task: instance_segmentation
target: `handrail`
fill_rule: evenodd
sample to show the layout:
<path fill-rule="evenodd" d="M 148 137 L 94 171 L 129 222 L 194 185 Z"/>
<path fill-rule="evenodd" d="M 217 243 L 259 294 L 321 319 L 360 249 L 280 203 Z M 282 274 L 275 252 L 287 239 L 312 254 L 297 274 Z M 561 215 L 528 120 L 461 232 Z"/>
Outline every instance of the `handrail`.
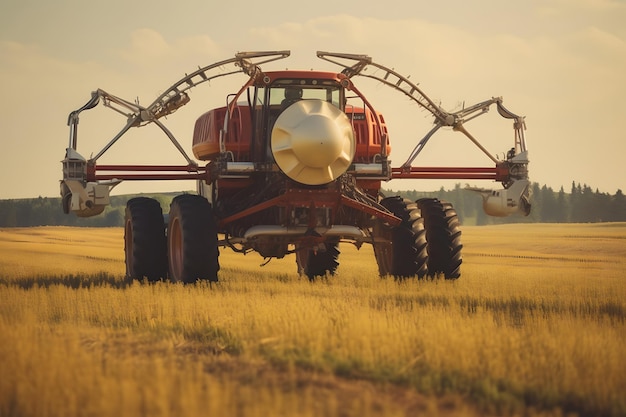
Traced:
<path fill-rule="evenodd" d="M 154 122 L 159 126 L 189 163 L 194 163 L 175 138 L 158 119 L 173 113 L 190 101 L 187 91 L 199 85 L 217 78 L 243 72 L 253 78 L 261 72 L 259 65 L 265 63 L 285 58 L 291 54 L 289 50 L 277 51 L 241 52 L 232 57 L 198 69 L 191 74 L 187 74 L 168 88 L 147 107 L 143 107 L 137 102 L 131 102 L 108 93 L 101 89 L 94 91 L 89 101 L 82 107 L 70 113 L 68 120 L 70 131 L 69 148 L 76 150 L 77 146 L 79 115 L 82 111 L 94 108 L 101 100 L 103 105 L 127 117 L 127 122 L 124 126 L 91 161 L 95 162 L 132 127 L 143 126 Z M 232 63 L 240 69 L 212 74 L 211 72 Z M 261 58 L 261 61 L 252 61 L 256 58 Z"/>

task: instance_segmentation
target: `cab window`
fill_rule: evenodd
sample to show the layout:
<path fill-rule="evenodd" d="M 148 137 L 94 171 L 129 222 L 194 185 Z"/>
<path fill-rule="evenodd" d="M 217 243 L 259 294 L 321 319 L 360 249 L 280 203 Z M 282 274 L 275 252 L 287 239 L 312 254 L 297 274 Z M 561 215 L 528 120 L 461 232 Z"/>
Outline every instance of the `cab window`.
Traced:
<path fill-rule="evenodd" d="M 270 91 L 269 104 L 272 106 L 279 106 L 287 104 L 291 104 L 299 100 L 309 100 L 314 99 L 326 101 L 331 103 L 337 107 L 341 108 L 341 90 L 340 86 L 333 82 L 326 80 L 322 81 L 314 80 L 281 80 L 281 82 L 276 82 Z"/>

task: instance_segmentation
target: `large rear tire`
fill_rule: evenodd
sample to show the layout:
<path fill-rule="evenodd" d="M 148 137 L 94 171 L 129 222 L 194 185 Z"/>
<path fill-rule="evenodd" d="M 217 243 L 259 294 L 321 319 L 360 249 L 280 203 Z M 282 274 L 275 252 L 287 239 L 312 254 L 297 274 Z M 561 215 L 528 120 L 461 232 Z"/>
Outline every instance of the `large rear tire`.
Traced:
<path fill-rule="evenodd" d="M 312 281 L 317 277 L 329 275 L 334 275 L 339 265 L 338 258 L 339 254 L 338 241 L 325 241 L 325 247 L 317 250 L 304 249 L 296 252 L 296 260 L 298 267 L 298 271 L 300 275 L 305 275 Z"/>
<path fill-rule="evenodd" d="M 210 204 L 204 197 L 197 195 L 180 195 L 173 199 L 170 208 L 168 231 L 168 253 L 170 280 L 177 282 L 190 283 L 200 280 L 218 281 L 217 274 L 219 269 L 217 235 L 217 227 L 213 216 L 213 212 Z"/>
<path fill-rule="evenodd" d="M 391 275 L 397 278 L 417 277 L 422 279 L 427 273 L 427 263 L 428 255 L 426 250 L 427 244 L 423 220 L 415 203 L 397 196 L 383 199 L 380 204 L 403 221 L 400 225 L 392 227 L 385 223 L 379 221 L 375 226 L 373 231 L 374 239 L 374 251 L 379 270 L 381 276 Z"/>
<path fill-rule="evenodd" d="M 429 275 L 433 277 L 439 274 L 443 274 L 446 279 L 456 279 L 460 277 L 460 268 L 462 261 L 461 251 L 462 249 L 460 223 L 456 212 L 450 203 L 434 198 L 425 198 L 417 201 L 423 217 L 426 230 L 426 239 L 428 243 L 428 267 Z"/>
<path fill-rule="evenodd" d="M 156 281 L 167 276 L 167 249 L 164 220 L 162 210 L 158 201 L 145 197 L 139 197 L 128 200 L 125 212 L 125 232 L 124 236 L 126 272 L 127 277 L 140 280 L 146 278 L 150 281 Z"/>

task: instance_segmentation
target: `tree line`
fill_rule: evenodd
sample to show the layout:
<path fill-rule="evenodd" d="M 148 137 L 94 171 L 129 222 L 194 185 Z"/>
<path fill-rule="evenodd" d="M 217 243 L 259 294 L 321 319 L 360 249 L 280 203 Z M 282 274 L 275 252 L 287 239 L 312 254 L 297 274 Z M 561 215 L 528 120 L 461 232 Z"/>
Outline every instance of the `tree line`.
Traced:
<path fill-rule="evenodd" d="M 534 223 L 538 222 L 555 223 L 626 222 L 626 198 L 619 188 L 615 194 L 601 193 L 587 185 L 573 182 L 568 193 L 561 187 L 558 192 L 545 185 L 541 186 L 537 183 L 532 184 L 531 202 L 532 206 L 531 214 L 527 217 L 517 216 L 498 218 L 487 216 L 482 209 L 482 198 L 479 194 L 466 190 L 460 183 L 450 190 L 441 189 L 435 192 L 407 191 L 382 191 L 387 195 L 399 195 L 414 201 L 421 198 L 438 198 L 452 203 L 462 223 L 466 225 L 480 225 L 510 223 Z M 60 198 L 41 197 L 29 199 L 0 200 L 0 227 L 62 226 L 105 227 L 123 227 L 126 202 L 135 195 L 111 196 L 111 203 L 102 214 L 88 218 L 79 218 L 73 214 L 67 215 L 62 211 Z M 175 193 L 163 193 L 155 196 L 166 213 Z"/>
<path fill-rule="evenodd" d="M 468 225 L 479 225 L 513 223 L 584 223 L 607 222 L 626 222 L 626 198 L 620 188 L 614 194 L 602 193 L 597 189 L 593 190 L 589 185 L 572 182 L 570 192 L 566 193 L 563 186 L 556 192 L 550 187 L 536 183 L 531 184 L 531 201 L 532 207 L 530 215 L 526 217 L 515 215 L 503 218 L 497 218 L 486 215 L 482 209 L 482 198 L 479 194 L 466 190 L 459 183 L 451 190 L 440 189 L 436 192 L 400 191 L 400 195 L 411 200 L 416 200 L 420 198 L 433 197 L 452 203 L 462 223 Z"/>
<path fill-rule="evenodd" d="M 60 226 L 99 227 L 116 227 L 123 226 L 124 222 L 126 202 L 136 195 L 125 195 L 121 196 L 112 196 L 110 200 L 111 204 L 107 206 L 102 214 L 87 218 L 78 217 L 74 214 L 65 214 L 62 209 L 61 198 L 40 197 L 31 199 L 22 199 L 0 200 L 0 227 Z M 151 196 L 159 201 L 166 212 L 174 195 L 166 193 Z"/>

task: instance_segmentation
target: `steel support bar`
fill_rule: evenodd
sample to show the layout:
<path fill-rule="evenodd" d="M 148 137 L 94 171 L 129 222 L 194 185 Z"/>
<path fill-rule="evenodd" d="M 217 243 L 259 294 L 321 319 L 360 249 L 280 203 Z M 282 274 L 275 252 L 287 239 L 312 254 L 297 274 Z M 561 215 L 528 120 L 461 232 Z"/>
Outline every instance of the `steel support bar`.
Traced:
<path fill-rule="evenodd" d="M 122 180 L 206 180 L 208 175 L 206 167 L 202 167 L 191 165 L 92 165 L 87 165 L 87 181 L 98 181 L 115 179 Z"/>
<path fill-rule="evenodd" d="M 303 207 L 314 208 L 331 207 L 334 209 L 341 205 L 353 208 L 367 213 L 373 216 L 384 220 L 393 226 L 399 225 L 402 220 L 390 213 L 380 210 L 375 207 L 362 203 L 337 192 L 309 190 L 291 189 L 281 195 L 244 210 L 222 219 L 219 223 L 219 229 L 230 223 L 268 208 L 276 206 L 284 207 L 288 206 L 295 207 Z"/>
<path fill-rule="evenodd" d="M 346 196 L 342 194 L 341 199 L 341 203 L 346 206 L 365 212 L 371 215 L 384 220 L 392 226 L 397 226 L 403 221 L 397 217 L 392 214 L 378 209 L 372 206 L 361 203 Z"/>
<path fill-rule="evenodd" d="M 507 179 L 509 175 L 508 169 L 504 167 L 416 167 L 404 168 L 400 167 L 398 168 L 392 168 L 392 179 L 466 179 L 470 180 L 473 179 L 502 181 Z"/>
<path fill-rule="evenodd" d="M 275 206 L 281 205 L 285 198 L 284 193 L 283 195 L 276 197 L 256 205 L 220 220 L 218 226 L 219 228 L 223 228 L 226 225 L 232 222 L 253 214 L 265 209 Z"/>
<path fill-rule="evenodd" d="M 434 173 L 392 173 L 392 179 L 440 179 L 447 180 L 445 179 L 474 180 L 492 180 L 497 181 L 497 176 L 490 174 L 456 174 Z"/>
<path fill-rule="evenodd" d="M 134 172 L 157 171 L 170 172 L 174 171 L 179 172 L 201 172 L 206 171 L 205 167 L 186 165 L 113 165 L 96 165 L 96 171 L 125 171 Z"/>
<path fill-rule="evenodd" d="M 470 173 L 490 173 L 495 174 L 498 168 L 494 167 L 410 167 L 410 172 L 436 172 L 453 173 L 457 172 Z M 392 168 L 392 172 L 405 171 L 405 168 Z"/>
<path fill-rule="evenodd" d="M 206 179 L 206 173 L 169 174 L 136 174 L 120 173 L 118 174 L 96 174 L 94 178 L 95 181 L 110 180 L 117 180 L 132 181 L 143 180 L 147 181 L 176 180 L 202 180 Z"/>

